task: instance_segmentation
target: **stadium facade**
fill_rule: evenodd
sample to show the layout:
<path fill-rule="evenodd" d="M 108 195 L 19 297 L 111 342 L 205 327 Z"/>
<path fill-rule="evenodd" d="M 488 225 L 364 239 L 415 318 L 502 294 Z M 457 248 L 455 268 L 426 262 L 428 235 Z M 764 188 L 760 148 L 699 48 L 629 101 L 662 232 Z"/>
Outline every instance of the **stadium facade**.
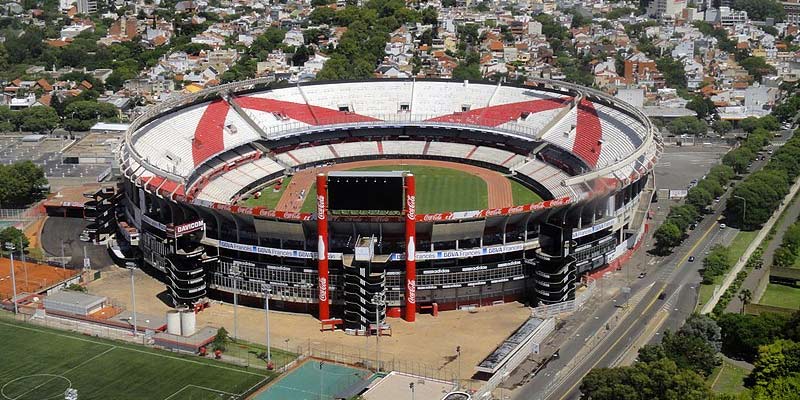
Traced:
<path fill-rule="evenodd" d="M 436 304 L 439 310 L 517 300 L 548 305 L 572 299 L 582 276 L 623 262 L 642 237 L 653 187 L 652 169 L 663 149 L 655 127 L 639 110 L 599 91 L 557 81 L 535 80 L 519 85 L 432 80 L 380 80 L 312 83 L 278 87 L 262 79 L 221 85 L 152 108 L 133 123 L 119 151 L 119 168 L 123 177 L 118 238 L 120 244 L 137 250 L 144 263 L 163 275 L 175 304 L 190 304 L 206 297 L 230 299 L 233 292 L 257 305 L 268 291 L 272 307 L 292 311 L 318 313 L 320 319 L 341 318 L 352 331 L 367 329 L 376 312 L 373 296 L 381 292 L 386 300 L 377 310 L 380 315 L 397 314 L 413 321 L 415 314 Z M 545 201 L 516 207 L 423 214 L 416 212 L 412 176 L 402 173 L 401 208 L 394 213 L 337 213 L 327 210 L 333 200 L 324 189 L 333 177 L 320 175 L 317 213 L 291 212 L 239 205 L 238 201 L 294 171 L 334 163 L 379 159 L 431 159 L 470 164 L 503 173 L 539 194 Z"/>

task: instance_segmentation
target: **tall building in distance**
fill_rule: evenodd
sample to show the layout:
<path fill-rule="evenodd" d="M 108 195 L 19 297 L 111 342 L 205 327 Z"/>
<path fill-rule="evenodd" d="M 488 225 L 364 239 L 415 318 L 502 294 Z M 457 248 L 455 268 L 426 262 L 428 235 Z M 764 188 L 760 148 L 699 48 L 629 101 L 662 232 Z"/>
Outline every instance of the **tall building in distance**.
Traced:
<path fill-rule="evenodd" d="M 648 15 L 654 18 L 662 19 L 674 17 L 676 14 L 680 13 L 687 7 L 687 0 L 651 0 L 648 5 L 647 10 Z"/>

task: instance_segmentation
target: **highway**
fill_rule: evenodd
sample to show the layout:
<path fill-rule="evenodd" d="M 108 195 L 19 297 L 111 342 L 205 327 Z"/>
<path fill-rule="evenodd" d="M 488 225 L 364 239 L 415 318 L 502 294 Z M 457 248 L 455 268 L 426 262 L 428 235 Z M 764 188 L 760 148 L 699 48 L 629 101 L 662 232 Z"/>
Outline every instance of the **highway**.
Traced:
<path fill-rule="evenodd" d="M 632 283 L 630 295 L 620 293 L 613 300 L 601 299 L 602 303 L 592 315 L 587 315 L 585 320 L 559 348 L 559 357 L 552 359 L 547 365 L 515 392 L 513 398 L 520 399 L 563 400 L 580 398 L 579 388 L 582 378 L 593 368 L 630 364 L 635 358 L 637 348 L 646 343 L 658 341 L 660 333 L 667 329 L 676 331 L 696 307 L 698 286 L 701 280 L 698 272 L 707 251 L 716 244 L 729 244 L 738 231 L 731 228 L 720 229 L 719 222 L 731 189 L 714 206 L 714 212 L 705 216 L 684 242 L 673 250 L 671 255 L 664 257 L 653 257 L 645 253 L 647 246 L 643 245 L 624 268 L 634 268 L 635 260 L 645 257 L 648 275 Z M 767 161 L 755 161 L 751 172 L 760 169 Z M 626 303 L 626 296 L 630 296 L 629 307 L 616 307 Z M 696 256 L 695 262 L 688 262 L 689 256 Z M 663 291 L 664 299 L 658 299 Z M 665 201 L 661 208 L 667 209 Z M 668 210 L 659 210 L 662 215 Z"/>

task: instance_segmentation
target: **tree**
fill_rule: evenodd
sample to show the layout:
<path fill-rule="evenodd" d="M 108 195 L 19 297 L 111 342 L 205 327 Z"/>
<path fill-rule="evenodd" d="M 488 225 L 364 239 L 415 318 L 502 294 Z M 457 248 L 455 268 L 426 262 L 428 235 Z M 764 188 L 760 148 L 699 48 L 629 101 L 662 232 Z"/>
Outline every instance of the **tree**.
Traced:
<path fill-rule="evenodd" d="M 65 108 L 64 115 L 69 118 L 65 120 L 65 128 L 71 131 L 86 131 L 98 121 L 116 121 L 119 115 L 119 111 L 114 105 L 107 103 L 92 101 L 73 101 Z"/>
<path fill-rule="evenodd" d="M 219 328 L 215 337 L 212 343 L 214 350 L 226 351 L 227 344 L 230 340 L 227 330 L 223 327 Z"/>
<path fill-rule="evenodd" d="M 766 60 L 762 57 L 755 56 L 751 56 L 744 59 L 739 62 L 740 66 L 746 70 L 753 78 L 755 82 L 760 82 L 764 75 L 770 75 L 776 73 L 776 69 L 772 66 L 766 62 Z"/>
<path fill-rule="evenodd" d="M 789 248 L 781 246 L 776 249 L 773 256 L 773 265 L 780 267 L 789 267 L 793 265 L 797 257 L 798 256 L 789 249 Z"/>
<path fill-rule="evenodd" d="M 759 127 L 767 131 L 776 131 L 780 129 L 780 121 L 775 116 L 771 115 L 767 115 L 758 119 Z"/>
<path fill-rule="evenodd" d="M 682 62 L 669 56 L 663 57 L 656 60 L 656 65 L 658 69 L 663 75 L 668 86 L 675 89 L 680 88 L 685 89 L 687 85 L 686 73 Z"/>
<path fill-rule="evenodd" d="M 683 231 L 675 224 L 667 221 L 662 224 L 654 233 L 654 237 L 656 241 L 656 247 L 663 251 L 667 251 L 672 248 L 680 244 L 683 235 Z"/>
<path fill-rule="evenodd" d="M 460 63 L 453 71 L 452 76 L 454 80 L 480 80 L 482 76 L 479 65 L 475 64 L 470 64 Z"/>
<path fill-rule="evenodd" d="M 302 66 L 309 59 L 310 55 L 314 55 L 313 50 L 309 50 L 306 46 L 302 45 L 296 49 L 292 57 L 292 64 L 295 66 Z"/>
<path fill-rule="evenodd" d="M 730 167 L 738 174 L 742 174 L 746 172 L 749 165 L 755 157 L 754 152 L 744 146 L 730 151 L 723 156 L 722 163 Z"/>
<path fill-rule="evenodd" d="M 708 343 L 717 352 L 721 350 L 722 342 L 722 330 L 714 319 L 707 315 L 693 314 L 686 321 L 679 331 L 681 334 L 700 337 Z"/>
<path fill-rule="evenodd" d="M 709 399 L 710 393 L 702 376 L 690 370 L 678 368 L 674 361 L 664 358 L 653 362 L 638 362 L 631 366 L 608 369 L 604 368 L 594 369 L 587 374 L 582 381 L 580 388 L 582 399 L 601 400 L 652 400 L 671 399 L 692 400 Z"/>
<path fill-rule="evenodd" d="M 781 3 L 774 0 L 735 0 L 732 7 L 737 10 L 742 10 L 746 11 L 750 19 L 758 21 L 763 21 L 769 18 L 774 18 L 776 23 L 777 22 L 783 21 L 786 15 L 785 11 Z"/>
<path fill-rule="evenodd" d="M 707 205 L 711 203 L 715 196 L 704 188 L 698 185 L 689 189 L 686 200 L 686 204 L 692 205 L 694 207 L 699 210 L 703 210 Z"/>
<path fill-rule="evenodd" d="M 713 283 L 715 278 L 725 273 L 733 264 L 730 259 L 728 249 L 722 245 L 718 244 L 713 246 L 703 261 L 703 269 L 701 272 L 704 284 L 709 284 Z"/>
<path fill-rule="evenodd" d="M 730 121 L 724 120 L 715 120 L 712 124 L 712 130 L 719 135 L 723 135 L 731 131 L 733 127 Z"/>
<path fill-rule="evenodd" d="M 751 132 L 760 127 L 759 120 L 757 117 L 748 117 L 739 121 L 739 126 L 746 132 Z"/>
<path fill-rule="evenodd" d="M 19 111 L 20 115 L 20 127 L 22 130 L 39 133 L 44 132 L 49 133 L 57 127 L 60 119 L 57 113 L 53 108 L 45 106 L 35 106 Z"/>
<path fill-rule="evenodd" d="M 686 368 L 705 376 L 709 376 L 715 367 L 720 364 L 716 349 L 702 337 L 684 333 L 679 331 L 676 335 L 666 330 L 662 339 L 662 345 L 667 356 L 677 364 L 678 368 Z"/>
<path fill-rule="evenodd" d="M 773 379 L 789 376 L 800 371 L 800 343 L 789 340 L 777 340 L 770 344 L 759 347 L 757 357 L 754 363 L 754 367 L 749 377 L 755 386 L 765 386 Z"/>
<path fill-rule="evenodd" d="M 708 128 L 706 122 L 692 116 L 685 116 L 674 119 L 670 124 L 668 128 L 670 132 L 676 135 L 693 135 L 697 136 L 706 135 Z"/>
<path fill-rule="evenodd" d="M 735 172 L 732 167 L 726 165 L 720 164 L 722 165 L 717 165 L 711 168 L 705 180 L 715 180 L 721 185 L 726 185 L 729 181 L 735 177 Z"/>
<path fill-rule="evenodd" d="M 749 289 L 745 288 L 740 291 L 737 297 L 742 303 L 742 305 L 740 313 L 744 313 L 745 306 L 751 302 L 752 298 L 752 293 Z"/>
<path fill-rule="evenodd" d="M 752 362 L 757 358 L 759 346 L 766 345 L 783 336 L 787 332 L 789 317 L 772 313 L 763 313 L 757 316 L 745 314 L 725 313 L 719 316 L 717 321 L 722 331 L 722 352 L 727 356 Z"/>
<path fill-rule="evenodd" d="M 22 250 L 23 252 L 30 245 L 29 240 L 24 233 L 24 232 L 12 226 L 13 227 L 8 227 L 0 231 L 0 247 L 3 253 L 7 253 L 5 247 L 5 243 L 13 243 L 16 248 L 16 251 Z"/>
<path fill-rule="evenodd" d="M 716 108 L 713 102 L 709 98 L 701 96 L 692 96 L 691 100 L 686 104 L 686 108 L 692 110 L 696 112 L 699 119 L 705 119 L 709 116 L 716 113 Z"/>
<path fill-rule="evenodd" d="M 7 208 L 21 208 L 41 198 L 43 194 L 43 189 L 47 184 L 43 169 L 36 165 L 31 160 L 27 160 L 8 165 L 0 165 L 0 205 Z"/>

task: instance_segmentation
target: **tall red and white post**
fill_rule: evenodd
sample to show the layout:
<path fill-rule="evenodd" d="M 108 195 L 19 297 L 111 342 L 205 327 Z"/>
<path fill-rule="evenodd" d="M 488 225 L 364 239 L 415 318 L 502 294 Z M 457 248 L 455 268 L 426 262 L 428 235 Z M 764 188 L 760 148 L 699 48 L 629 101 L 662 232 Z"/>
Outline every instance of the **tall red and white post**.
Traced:
<path fill-rule="evenodd" d="M 328 203 L 327 198 L 327 178 L 325 174 L 318 174 L 316 183 L 317 197 L 317 218 L 318 240 L 318 290 L 319 312 L 319 319 L 324 321 L 330 319 L 329 300 L 329 288 L 328 284 L 329 280 L 328 251 L 328 232 L 327 207 Z"/>
<path fill-rule="evenodd" d="M 414 175 L 409 173 L 405 175 L 405 201 L 406 207 L 405 230 L 406 254 L 405 311 L 405 321 L 414 323 L 416 314 L 416 262 L 415 258 L 416 238 L 416 209 L 415 186 L 415 180 Z"/>

